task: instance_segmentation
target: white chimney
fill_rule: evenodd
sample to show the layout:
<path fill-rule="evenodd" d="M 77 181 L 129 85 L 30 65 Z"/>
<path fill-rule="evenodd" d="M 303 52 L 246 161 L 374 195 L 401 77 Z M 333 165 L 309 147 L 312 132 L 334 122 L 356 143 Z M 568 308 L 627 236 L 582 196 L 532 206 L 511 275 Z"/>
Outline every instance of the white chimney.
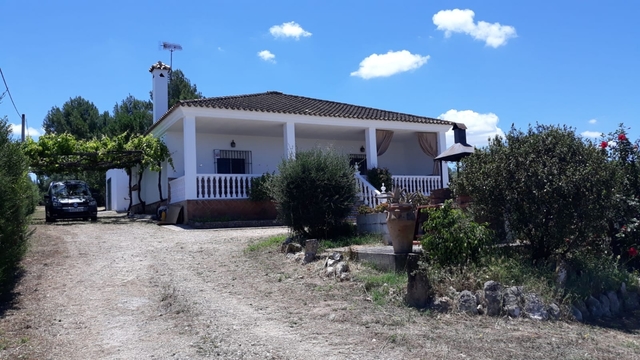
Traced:
<path fill-rule="evenodd" d="M 149 71 L 152 75 L 152 87 L 153 109 L 153 123 L 157 122 L 168 110 L 168 82 L 170 66 L 159 61 L 150 67 Z"/>

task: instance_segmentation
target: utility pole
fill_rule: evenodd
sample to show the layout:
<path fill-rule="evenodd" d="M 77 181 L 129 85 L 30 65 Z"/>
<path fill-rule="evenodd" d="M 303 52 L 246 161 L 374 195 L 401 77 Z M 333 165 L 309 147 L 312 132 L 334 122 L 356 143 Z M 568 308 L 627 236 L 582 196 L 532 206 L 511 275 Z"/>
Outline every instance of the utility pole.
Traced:
<path fill-rule="evenodd" d="M 21 136 L 22 142 L 25 142 L 26 128 L 26 119 L 25 114 L 22 114 L 21 119 L 22 117 L 22 132 Z"/>

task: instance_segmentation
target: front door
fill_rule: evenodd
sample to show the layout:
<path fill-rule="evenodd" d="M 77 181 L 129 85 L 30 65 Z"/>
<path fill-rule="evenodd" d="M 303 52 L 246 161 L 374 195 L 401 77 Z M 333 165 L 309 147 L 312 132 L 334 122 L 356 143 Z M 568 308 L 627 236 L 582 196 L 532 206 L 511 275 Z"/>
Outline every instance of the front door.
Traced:
<path fill-rule="evenodd" d="M 366 155 L 362 154 L 351 154 L 349 155 L 350 163 L 351 167 L 356 167 L 361 175 L 366 175 L 367 170 L 367 166 Z"/>

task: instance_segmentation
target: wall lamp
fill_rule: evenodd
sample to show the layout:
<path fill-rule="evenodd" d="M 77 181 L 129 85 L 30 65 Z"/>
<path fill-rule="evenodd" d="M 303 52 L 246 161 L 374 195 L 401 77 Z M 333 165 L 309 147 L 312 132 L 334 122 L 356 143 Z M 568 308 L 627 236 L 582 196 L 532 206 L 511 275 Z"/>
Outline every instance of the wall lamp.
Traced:
<path fill-rule="evenodd" d="M 362 153 L 366 152 L 365 151 L 365 147 L 363 146 L 361 146 L 360 151 Z"/>
<path fill-rule="evenodd" d="M 231 148 L 235 148 L 236 146 L 236 144 L 234 140 L 232 140 L 230 144 Z"/>

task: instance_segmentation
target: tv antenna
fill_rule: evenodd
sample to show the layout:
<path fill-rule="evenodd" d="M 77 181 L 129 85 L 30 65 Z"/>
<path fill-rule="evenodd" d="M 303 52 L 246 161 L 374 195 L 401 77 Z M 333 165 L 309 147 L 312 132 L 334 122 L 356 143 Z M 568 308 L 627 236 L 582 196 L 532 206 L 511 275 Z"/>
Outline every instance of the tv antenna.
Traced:
<path fill-rule="evenodd" d="M 177 51 L 182 50 L 182 46 L 178 44 L 166 42 L 161 42 L 161 46 L 163 50 L 166 50 L 170 51 L 170 63 L 171 71 L 173 70 L 172 61 L 172 55 L 174 51 Z"/>

